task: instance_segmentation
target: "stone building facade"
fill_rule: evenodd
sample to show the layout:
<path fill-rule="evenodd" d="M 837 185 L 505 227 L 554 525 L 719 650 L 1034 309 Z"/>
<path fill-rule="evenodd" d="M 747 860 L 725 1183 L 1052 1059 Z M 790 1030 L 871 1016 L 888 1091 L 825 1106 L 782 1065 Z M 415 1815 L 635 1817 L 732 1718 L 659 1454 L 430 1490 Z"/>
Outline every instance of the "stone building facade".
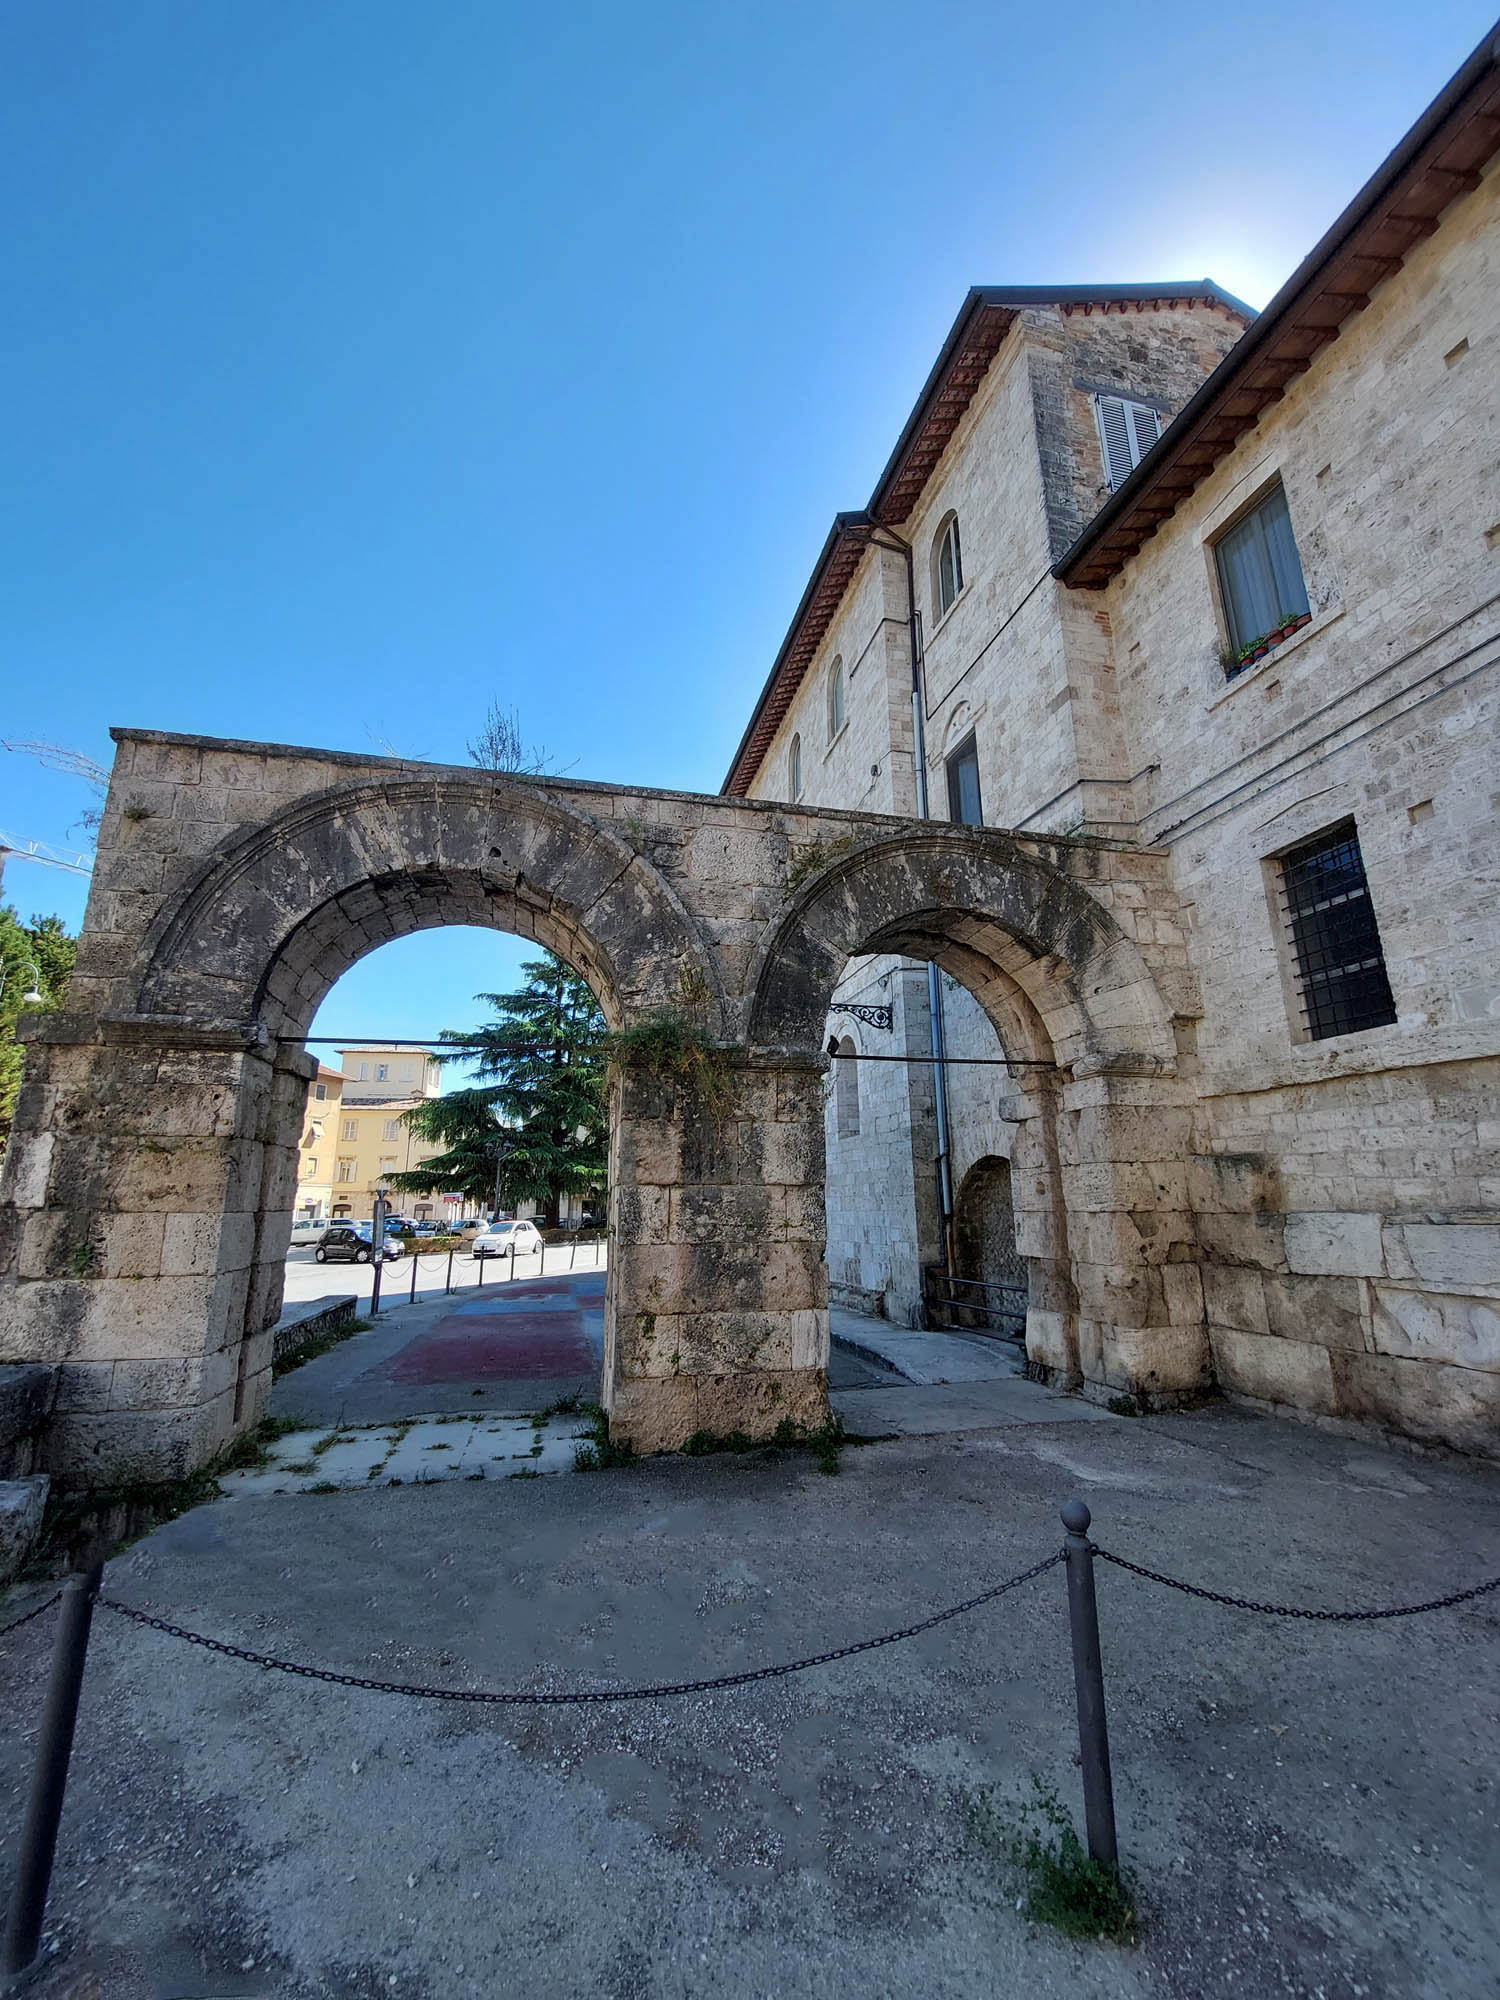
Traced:
<path fill-rule="evenodd" d="M 837 518 L 726 781 L 727 794 L 920 812 L 919 741 L 930 815 L 1067 835 L 1107 854 L 1157 857 L 1169 894 L 1119 910 L 1131 936 L 1184 959 L 1164 985 L 1185 1093 L 1183 1157 L 1142 1122 L 1139 1183 L 1185 1187 L 1196 1249 L 1169 1281 L 1203 1296 L 1205 1380 L 1249 1399 L 1500 1450 L 1500 876 L 1495 723 L 1500 684 L 1500 75 L 1493 37 L 1467 63 L 1258 318 L 1209 285 L 972 292 L 866 509 Z M 860 1068 L 873 1119 L 827 1116 L 830 1281 L 851 1302 L 909 1320 L 921 1307 L 920 1269 L 963 1254 L 997 1269 L 1007 1250 L 993 1213 L 1010 1165 L 1022 1257 L 1055 1250 L 1055 1230 L 1026 1211 L 1013 1114 L 1039 1082 L 1021 1069 L 948 1067 L 945 1148 L 928 1069 L 891 1083 L 874 1060 Z M 872 993 L 929 994 L 910 959 L 851 964 L 827 1029 L 869 1055 L 932 1051 L 931 1007 L 896 1006 L 890 1028 L 848 1022 L 837 1003 Z M 935 982 L 949 1056 L 1022 1055 L 969 994 Z M 1045 1359 L 1045 1309 L 1034 1299 L 1027 1345 Z M 1084 1334 L 1083 1376 L 1108 1381 Z M 963 1215 L 966 1185 L 989 1204 Z"/>

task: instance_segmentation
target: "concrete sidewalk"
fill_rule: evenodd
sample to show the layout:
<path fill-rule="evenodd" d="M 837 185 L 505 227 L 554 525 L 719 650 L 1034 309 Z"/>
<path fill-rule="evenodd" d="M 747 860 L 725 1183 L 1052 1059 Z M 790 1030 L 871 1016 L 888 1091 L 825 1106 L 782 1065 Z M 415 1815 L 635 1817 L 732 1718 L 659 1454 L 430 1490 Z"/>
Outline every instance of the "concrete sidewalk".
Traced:
<path fill-rule="evenodd" d="M 540 2000 L 909 2000 L 1271 2000 L 1468 2000 L 1500 1985 L 1494 1690 L 1500 1598 L 1409 1621 L 1346 1626 L 1267 1620 L 1185 1598 L 1102 1566 L 1099 1587 L 1121 1838 L 1144 1916 L 1138 1949 L 1068 1943 L 1016 1910 L 1017 1882 L 975 1836 L 974 1800 L 1018 1801 L 1039 1773 L 1078 1815 L 1073 1697 L 1060 1573 L 915 1639 L 791 1677 L 715 1695 L 568 1709 L 454 1708 L 265 1674 L 99 1612 L 62 1835 L 46 1968 L 26 2000 L 484 2000 L 519 1992 Z M 217 1502 L 182 1516 L 109 1566 L 108 1593 L 226 1641 L 366 1675 L 459 1687 L 554 1689 L 672 1680 L 786 1660 L 906 1624 L 1055 1549 L 1061 1499 L 1084 1493 L 1102 1545 L 1216 1589 L 1307 1604 L 1407 1603 L 1500 1571 L 1500 1471 L 1487 1465 L 1410 1457 L 1215 1408 L 1188 1417 L 1043 1424 L 849 1449 L 831 1480 L 803 1453 L 660 1461 L 589 1475 Z M 0 1810 L 17 1825 L 49 1642 L 48 1619 L 0 1641 Z"/>

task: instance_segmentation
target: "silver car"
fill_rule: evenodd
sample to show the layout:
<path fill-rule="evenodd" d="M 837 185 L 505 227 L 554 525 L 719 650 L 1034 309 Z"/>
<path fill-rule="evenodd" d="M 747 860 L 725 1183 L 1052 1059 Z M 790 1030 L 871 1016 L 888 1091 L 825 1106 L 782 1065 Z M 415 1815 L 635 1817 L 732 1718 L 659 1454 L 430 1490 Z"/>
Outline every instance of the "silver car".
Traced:
<path fill-rule="evenodd" d="M 542 1238 L 534 1224 L 528 1221 L 513 1221 L 492 1224 L 473 1240 L 471 1256 L 477 1259 L 496 1256 L 517 1257 L 539 1252 L 543 1248 Z"/>

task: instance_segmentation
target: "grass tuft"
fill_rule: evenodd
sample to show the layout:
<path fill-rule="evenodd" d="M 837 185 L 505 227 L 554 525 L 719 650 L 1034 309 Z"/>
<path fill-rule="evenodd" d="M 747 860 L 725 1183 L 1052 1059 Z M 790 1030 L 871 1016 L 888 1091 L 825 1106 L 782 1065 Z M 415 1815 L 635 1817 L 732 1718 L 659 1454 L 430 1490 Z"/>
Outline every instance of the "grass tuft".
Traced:
<path fill-rule="evenodd" d="M 1133 1945 L 1137 1939 L 1137 1916 L 1124 1881 L 1119 1873 L 1088 1856 L 1054 1790 L 1033 1773 L 1031 1799 L 1014 1809 L 996 1805 L 992 1798 L 980 1795 L 969 1800 L 969 1822 L 980 1845 L 1015 1872 L 1024 1884 L 1026 1914 L 1070 1937 Z"/>

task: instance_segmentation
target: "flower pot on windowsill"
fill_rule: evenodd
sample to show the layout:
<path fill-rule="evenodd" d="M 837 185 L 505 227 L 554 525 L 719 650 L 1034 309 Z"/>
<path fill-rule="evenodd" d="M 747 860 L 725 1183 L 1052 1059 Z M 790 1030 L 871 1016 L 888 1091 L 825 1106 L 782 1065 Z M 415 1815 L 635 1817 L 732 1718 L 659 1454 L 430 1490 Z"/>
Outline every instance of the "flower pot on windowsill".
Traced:
<path fill-rule="evenodd" d="M 1257 663 L 1267 655 L 1270 649 L 1269 644 L 1263 643 L 1253 651 L 1251 657 L 1252 663 Z"/>

